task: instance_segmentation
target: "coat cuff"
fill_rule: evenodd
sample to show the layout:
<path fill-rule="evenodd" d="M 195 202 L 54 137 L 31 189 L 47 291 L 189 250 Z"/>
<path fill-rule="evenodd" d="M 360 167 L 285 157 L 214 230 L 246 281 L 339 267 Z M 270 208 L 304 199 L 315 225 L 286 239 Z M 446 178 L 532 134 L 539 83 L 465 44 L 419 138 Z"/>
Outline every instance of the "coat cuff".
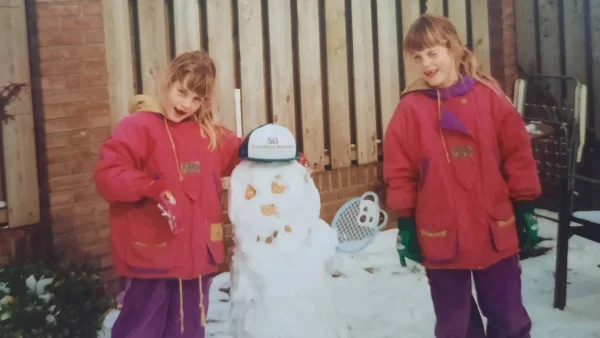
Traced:
<path fill-rule="evenodd" d="M 524 200 L 520 201 L 517 201 L 513 203 L 515 213 L 519 213 L 522 214 L 530 212 L 534 212 L 535 208 L 535 204 L 533 201 L 529 200 Z"/>

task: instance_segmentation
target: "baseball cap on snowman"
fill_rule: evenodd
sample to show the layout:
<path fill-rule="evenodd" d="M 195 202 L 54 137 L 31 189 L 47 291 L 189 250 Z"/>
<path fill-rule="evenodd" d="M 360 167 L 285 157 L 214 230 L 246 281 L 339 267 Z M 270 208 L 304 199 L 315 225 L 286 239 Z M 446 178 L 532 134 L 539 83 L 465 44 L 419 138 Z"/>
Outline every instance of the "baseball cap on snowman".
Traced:
<path fill-rule="evenodd" d="M 271 123 L 257 127 L 251 131 L 245 138 L 239 149 L 239 157 L 246 160 L 260 162 L 277 162 L 299 160 L 299 154 L 294 137 L 290 130 L 283 126 Z"/>

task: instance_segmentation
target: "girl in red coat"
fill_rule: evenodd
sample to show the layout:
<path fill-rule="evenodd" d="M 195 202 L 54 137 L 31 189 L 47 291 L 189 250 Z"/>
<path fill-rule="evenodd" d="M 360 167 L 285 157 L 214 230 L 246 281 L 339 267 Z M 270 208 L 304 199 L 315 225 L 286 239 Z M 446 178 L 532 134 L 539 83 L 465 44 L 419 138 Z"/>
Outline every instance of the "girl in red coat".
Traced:
<path fill-rule="evenodd" d="M 117 274 L 126 277 L 127 289 L 120 314 L 112 330 L 112 338 L 203 337 L 208 303 L 208 291 L 211 278 L 217 271 L 224 258 L 221 195 L 222 191 L 221 177 L 230 175 L 231 170 L 239 161 L 237 155 L 240 141 L 234 134 L 214 121 L 213 111 L 216 71 L 214 63 L 207 54 L 198 51 L 180 54 L 170 64 L 160 92 L 159 112 L 139 111 L 124 118 L 116 128 L 111 138 L 102 145 L 98 164 L 94 176 L 98 191 L 110 204 L 110 219 L 113 261 Z"/>
<path fill-rule="evenodd" d="M 531 321 L 521 301 L 521 269 L 518 257 L 520 246 L 537 244 L 537 223 L 533 214 L 533 200 L 541 194 L 536 164 L 524 122 L 492 77 L 482 72 L 475 57 L 460 40 L 452 23 L 443 17 L 424 14 L 411 25 L 403 43 L 403 51 L 421 76 L 407 87 L 386 132 L 384 142 L 384 176 L 387 183 L 387 205 L 398 214 L 399 241 L 398 254 L 425 265 L 436 317 L 435 336 L 439 338 L 477 338 L 486 336 L 479 310 L 487 317 L 487 338 L 530 338 Z M 472 278 L 476 289 L 479 308 L 472 295 Z"/>

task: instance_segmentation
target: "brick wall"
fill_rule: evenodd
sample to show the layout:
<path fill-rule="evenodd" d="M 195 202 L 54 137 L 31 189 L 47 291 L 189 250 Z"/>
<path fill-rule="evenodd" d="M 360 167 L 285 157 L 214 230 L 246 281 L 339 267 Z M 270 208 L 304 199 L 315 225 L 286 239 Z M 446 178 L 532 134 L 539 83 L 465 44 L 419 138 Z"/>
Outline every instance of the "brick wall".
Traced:
<path fill-rule="evenodd" d="M 99 145 L 109 134 L 110 115 L 108 103 L 107 78 L 101 0 L 33 0 L 27 2 L 29 22 L 32 83 L 41 155 L 41 176 L 44 223 L 51 226 L 55 246 L 59 250 L 65 250 L 68 258 L 89 259 L 103 269 L 102 277 L 107 280 L 112 278 L 107 211 L 107 204 L 98 197 L 92 179 L 92 170 L 98 156 Z M 349 199 L 371 189 L 381 193 L 381 165 L 372 164 L 316 174 L 315 181 L 321 193 L 323 218 L 329 223 L 340 206 Z M 492 73 L 511 91 L 516 72 L 514 57 L 514 23 L 511 0 L 490 0 L 490 26 L 492 30 Z M 30 253 L 41 247 L 40 240 L 49 237 L 34 226 L 3 232 L 0 242 L 0 265 L 19 252 Z M 231 245 L 231 229 L 229 225 L 226 229 L 227 245 Z"/>
<path fill-rule="evenodd" d="M 107 204 L 98 197 L 92 179 L 92 171 L 98 156 L 99 145 L 110 134 L 110 113 L 108 103 L 107 74 L 105 55 L 102 0 L 84 0 L 72 1 L 38 0 L 27 2 L 28 22 L 30 39 L 31 71 L 34 106 L 36 111 L 41 159 L 45 164 L 40 166 L 42 181 L 42 206 L 45 215 L 43 223 L 50 223 L 56 250 L 64 251 L 68 259 L 88 259 L 106 269 L 111 266 L 107 209 Z"/>

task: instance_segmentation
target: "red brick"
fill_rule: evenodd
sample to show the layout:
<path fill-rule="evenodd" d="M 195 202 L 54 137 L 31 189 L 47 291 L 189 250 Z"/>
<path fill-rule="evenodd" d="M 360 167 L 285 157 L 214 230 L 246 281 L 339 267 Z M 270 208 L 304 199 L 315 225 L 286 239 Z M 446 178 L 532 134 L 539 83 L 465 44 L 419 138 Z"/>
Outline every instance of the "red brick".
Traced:
<path fill-rule="evenodd" d="M 100 59 L 104 60 L 105 56 L 105 48 L 103 44 L 88 44 L 80 46 L 63 46 L 61 52 L 62 56 L 66 59 L 81 59 L 83 58 L 88 60 L 91 59 Z"/>
<path fill-rule="evenodd" d="M 71 105 L 54 105 L 46 106 L 44 113 L 44 115 L 47 120 L 52 119 L 64 117 L 85 116 L 91 116 L 110 115 L 110 109 L 108 103 L 78 103 Z"/>
<path fill-rule="evenodd" d="M 89 91 L 89 97 L 90 101 L 107 101 L 109 98 L 108 87 L 107 89 L 104 85 L 103 87 L 90 88 Z"/>
<path fill-rule="evenodd" d="M 62 89 L 66 87 L 66 80 L 65 76 L 60 75 L 62 76 L 44 77 L 41 80 L 41 85 L 43 90 L 49 90 Z"/>
<path fill-rule="evenodd" d="M 38 17 L 46 17 L 67 16 L 75 16 L 81 14 L 81 8 L 79 4 L 47 4 L 49 5 L 43 4 L 45 5 L 40 5 L 36 7 Z"/>
<path fill-rule="evenodd" d="M 60 26 L 63 31 L 74 30 L 103 29 L 103 21 L 102 17 L 98 15 L 93 16 L 75 17 L 70 17 L 62 18 L 61 21 Z"/>
<path fill-rule="evenodd" d="M 47 160 L 49 164 L 64 162 L 94 160 L 98 160 L 98 152 L 100 144 L 91 143 L 79 147 L 57 148 L 47 149 Z"/>
<path fill-rule="evenodd" d="M 92 3 L 85 3 L 83 7 L 83 10 L 84 14 L 88 15 L 91 14 L 101 14 L 103 13 L 102 2 L 96 2 Z"/>
<path fill-rule="evenodd" d="M 89 93 L 85 91 L 75 90 L 70 90 L 72 91 L 67 91 L 45 92 L 44 97 L 44 104 L 61 104 L 68 103 L 85 102 L 89 100 Z"/>
<path fill-rule="evenodd" d="M 83 129 L 103 127 L 110 126 L 110 116 L 104 115 L 94 116 L 76 117 L 56 119 L 46 121 L 46 125 L 45 123 L 47 133 L 79 130 Z"/>
<path fill-rule="evenodd" d="M 39 55 L 40 61 L 51 61 L 60 60 L 62 57 L 62 55 L 60 47 L 41 47 L 43 48 L 39 48 Z"/>
<path fill-rule="evenodd" d="M 72 204 L 74 200 L 73 199 L 73 194 L 70 192 L 60 192 L 58 193 L 54 193 L 50 194 L 50 206 L 53 207 L 57 207 Z"/>
<path fill-rule="evenodd" d="M 87 31 L 84 33 L 85 37 L 85 42 L 88 43 L 97 43 L 104 42 L 104 31 L 102 30 L 89 30 L 91 31 Z"/>
<path fill-rule="evenodd" d="M 78 204 L 60 207 L 55 207 L 51 208 L 51 212 L 53 219 L 68 219 L 72 217 L 79 217 L 93 215 L 95 210 L 94 209 L 94 204 Z"/>
<path fill-rule="evenodd" d="M 71 88 L 78 88 L 98 86 L 102 86 L 107 84 L 107 74 L 91 74 L 87 73 L 85 74 L 74 74 L 66 76 L 66 87 Z"/>
<path fill-rule="evenodd" d="M 47 149 L 67 146 L 69 143 L 69 135 L 63 134 L 50 134 L 46 136 L 46 147 Z"/>
<path fill-rule="evenodd" d="M 70 174 L 71 173 L 69 164 L 63 162 L 61 163 L 48 164 L 47 168 L 49 177 L 53 177 L 66 176 Z"/>
<path fill-rule="evenodd" d="M 56 17 L 41 17 L 37 19 L 37 28 L 39 32 L 48 31 L 56 31 L 60 29 L 60 19 Z"/>
<path fill-rule="evenodd" d="M 57 61 L 41 62 L 40 67 L 42 77 L 48 76 L 80 73 L 85 70 L 86 63 L 83 61 L 76 60 L 74 61 Z"/>
<path fill-rule="evenodd" d="M 103 75 L 105 83 L 106 81 L 106 75 L 107 67 L 105 59 L 101 59 L 97 60 L 91 60 L 86 63 L 86 69 L 88 73 L 102 73 Z"/>
<path fill-rule="evenodd" d="M 58 32 L 48 31 L 50 32 L 43 32 L 43 31 L 39 33 L 39 44 L 41 47 L 50 46 L 78 45 L 84 44 L 85 39 L 84 34 L 80 31 Z"/>

